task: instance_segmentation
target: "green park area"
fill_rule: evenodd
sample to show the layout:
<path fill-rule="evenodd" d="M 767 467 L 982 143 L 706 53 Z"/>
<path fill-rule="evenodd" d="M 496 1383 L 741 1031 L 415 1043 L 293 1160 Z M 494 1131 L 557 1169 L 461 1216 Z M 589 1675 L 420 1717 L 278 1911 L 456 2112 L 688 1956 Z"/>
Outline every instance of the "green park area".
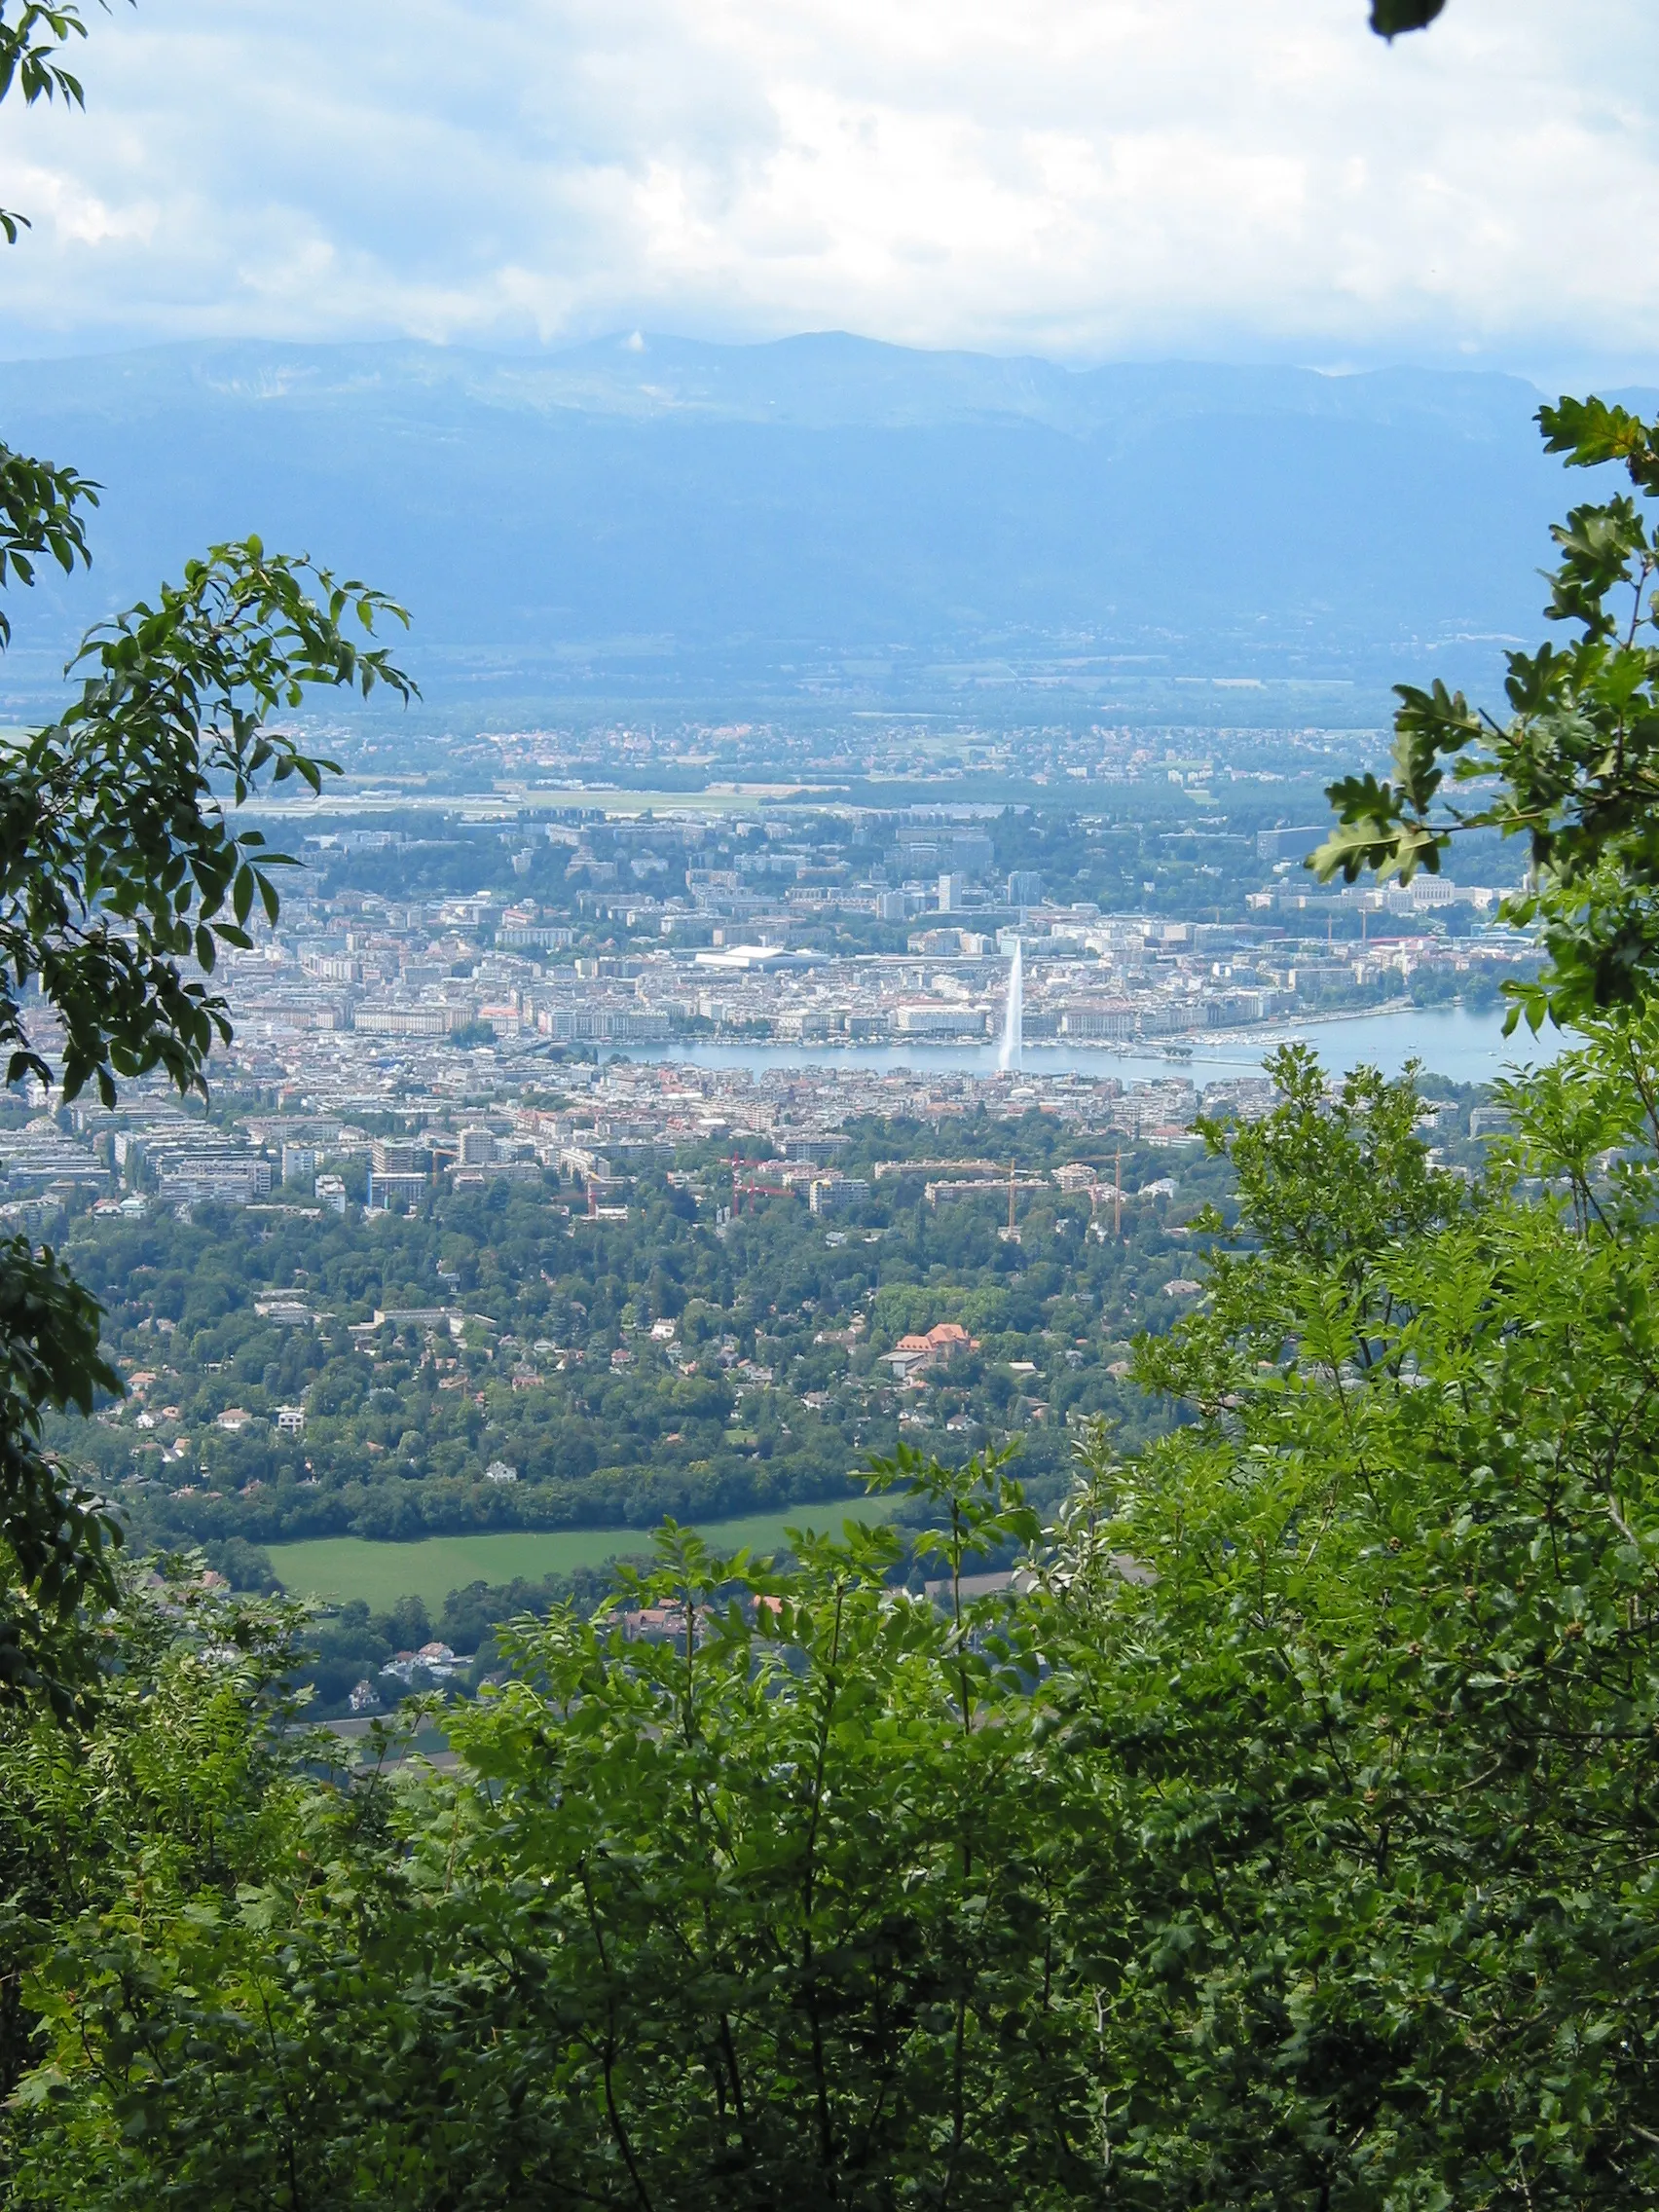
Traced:
<path fill-rule="evenodd" d="M 449 1592 L 482 1580 L 492 1585 L 571 1575 L 577 1567 L 604 1566 L 608 1560 L 649 1553 L 650 1532 L 642 1529 L 624 1528 L 436 1536 L 412 1542 L 379 1541 L 344 1536 L 273 1544 L 268 1549 L 273 1567 L 288 1593 L 347 1603 L 360 1599 L 376 1612 L 391 1609 L 403 1597 L 419 1597 L 436 1613 Z M 699 1533 L 724 1552 L 768 1552 L 784 1544 L 786 1525 L 834 1530 L 847 1513 L 877 1519 L 877 1508 L 864 1499 L 850 1499 L 843 1507 L 812 1506 L 703 1525 Z"/>

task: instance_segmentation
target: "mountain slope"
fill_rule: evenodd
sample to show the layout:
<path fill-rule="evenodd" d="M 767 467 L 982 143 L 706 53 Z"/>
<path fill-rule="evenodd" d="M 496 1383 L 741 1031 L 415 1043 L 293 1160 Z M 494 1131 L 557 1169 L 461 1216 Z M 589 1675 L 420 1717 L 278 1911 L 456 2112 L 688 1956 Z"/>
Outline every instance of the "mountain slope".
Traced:
<path fill-rule="evenodd" d="M 1056 682 L 1082 705 L 1141 707 L 1179 678 L 1364 689 L 1408 673 L 1490 674 L 1497 637 L 1535 635 L 1548 520 L 1567 503 L 1562 472 L 1538 451 L 1532 387 L 1506 378 L 1405 371 L 1339 378 L 1291 369 L 1133 364 L 1074 373 L 1041 361 L 921 353 L 830 334 L 738 349 L 637 336 L 529 358 L 419 346 L 200 345 L 68 361 L 0 364 L 0 435 L 83 467 L 105 486 L 93 577 L 19 605 L 11 691 L 36 686 L 81 624 L 140 595 L 209 538 L 259 530 L 269 543 L 307 548 L 403 596 L 418 621 L 413 655 L 437 694 L 948 697 Z"/>

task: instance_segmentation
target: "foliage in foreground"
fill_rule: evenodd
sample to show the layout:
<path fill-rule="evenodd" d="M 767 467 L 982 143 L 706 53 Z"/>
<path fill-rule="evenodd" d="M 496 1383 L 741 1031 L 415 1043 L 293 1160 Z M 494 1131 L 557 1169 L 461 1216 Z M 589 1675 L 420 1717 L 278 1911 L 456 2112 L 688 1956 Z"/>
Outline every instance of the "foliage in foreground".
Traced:
<path fill-rule="evenodd" d="M 1157 1581 L 1132 1591 L 1070 1548 L 1082 1575 L 1072 1675 L 1054 1693 L 1068 1741 L 1112 1783 L 1111 1833 L 1135 1850 L 1126 1882 L 1137 1936 L 1110 1991 L 1111 2099 L 1136 2173 L 1165 2203 L 1540 2206 L 1650 2201 L 1656 2165 L 1654 1812 L 1656 1502 L 1651 1125 L 1636 1126 L 1652 1088 L 1659 1024 L 1614 1027 L 1512 1101 L 1520 1130 L 1511 1166 L 1459 1205 L 1411 1155 L 1398 1088 L 1350 1078 L 1334 1112 L 1309 1057 L 1281 1057 L 1282 1109 L 1231 1146 L 1255 1250 L 1217 1261 L 1211 1303 L 1171 1346 L 1146 1347 L 1144 1380 L 1180 1391 L 1198 1416 L 1130 1468 L 1097 1470 L 1073 1518 L 1093 1543 L 1132 1551 Z M 1538 1203 L 1522 1202 L 1522 1170 L 1552 1179 Z M 1606 1164 L 1635 1141 L 1642 1165 Z"/>
<path fill-rule="evenodd" d="M 1638 1009 L 1659 991 L 1659 533 L 1629 493 L 1616 493 L 1600 502 L 1583 501 L 1551 531 L 1559 555 L 1544 614 L 1567 631 L 1566 643 L 1506 653 L 1508 719 L 1501 721 L 1436 681 L 1430 688 L 1399 684 L 1391 776 L 1349 775 L 1327 790 L 1339 823 L 1309 864 L 1320 876 L 1434 872 L 1457 834 L 1490 828 L 1525 844 L 1527 880 L 1500 909 L 1516 927 L 1535 927 L 1549 966 L 1537 981 L 1508 984 L 1511 1029 L 1523 1011 L 1534 1032 L 1546 1015 L 1575 1025 L 1609 1009 Z M 1537 412 L 1546 450 L 1576 469 L 1619 464 L 1643 501 L 1659 499 L 1659 426 L 1599 399 L 1565 398 Z M 1447 775 L 1477 793 L 1473 806 L 1448 804 Z"/>
<path fill-rule="evenodd" d="M 1281 1109 L 1257 1128 L 1208 1132 L 1238 1177 L 1246 1245 L 1217 1255 L 1205 1309 L 1141 1354 L 1145 1382 L 1184 1399 L 1189 1419 L 1126 1465 L 1091 1433 L 1074 1497 L 1023 1594 L 934 1607 L 887 1583 L 895 1545 L 878 1530 L 806 1540 L 788 1575 L 711 1556 L 672 1529 L 625 1606 L 658 1610 L 654 1641 L 568 1609 L 517 1629 L 512 1677 L 448 1721 L 458 1771 L 370 1765 L 347 1782 L 277 1727 L 282 1622 L 270 1608 L 169 1616 L 134 1598 L 102 1714 L 79 1740 L 14 1714 L 0 1749 L 8 1929 L 6 2190 L 16 2205 L 398 2206 L 1124 2205 L 1260 2208 L 1646 2205 L 1658 2185 L 1652 1747 L 1657 1723 L 1653 1189 L 1659 1022 L 1620 1022 L 1515 1100 L 1513 1158 L 1474 1191 L 1433 1171 L 1412 1132 L 1411 1088 L 1361 1075 L 1331 1094 L 1309 1054 L 1280 1059 Z M 910 1460 L 876 1475 L 926 1491 L 943 1527 L 945 1582 L 1034 1524 L 1003 1465 L 955 1474 Z"/>

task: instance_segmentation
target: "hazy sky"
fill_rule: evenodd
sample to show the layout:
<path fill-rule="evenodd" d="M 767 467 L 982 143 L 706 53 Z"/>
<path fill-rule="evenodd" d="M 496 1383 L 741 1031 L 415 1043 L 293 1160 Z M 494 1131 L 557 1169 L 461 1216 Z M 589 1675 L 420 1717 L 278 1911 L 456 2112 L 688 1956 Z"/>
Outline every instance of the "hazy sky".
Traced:
<path fill-rule="evenodd" d="M 32 214 L 35 230 L 0 260 L 0 350 L 16 356 L 204 333 L 325 338 L 409 334 L 488 344 L 554 343 L 635 326 L 729 339 L 835 327 L 907 343 L 1044 353 L 1077 361 L 1163 353 L 1343 363 L 1464 360 L 1554 377 L 1659 374 L 1659 8 L 1650 0 L 1452 0 L 1441 25 L 1386 49 L 1365 29 L 1365 0 L 142 0 L 134 14 L 119 3 L 81 51 L 89 113 L 0 110 L 0 202 Z"/>

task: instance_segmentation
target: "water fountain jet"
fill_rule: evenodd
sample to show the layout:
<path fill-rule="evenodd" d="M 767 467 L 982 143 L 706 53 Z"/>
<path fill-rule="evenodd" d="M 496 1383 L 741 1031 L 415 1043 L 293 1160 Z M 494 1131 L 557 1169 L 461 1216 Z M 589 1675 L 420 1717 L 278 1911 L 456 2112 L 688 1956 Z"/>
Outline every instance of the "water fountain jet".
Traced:
<path fill-rule="evenodd" d="M 1004 1030 L 998 1060 L 999 1069 L 1006 1073 L 1020 1066 L 1023 1027 L 1022 940 L 1016 936 L 1012 958 L 1006 1003 Z"/>

